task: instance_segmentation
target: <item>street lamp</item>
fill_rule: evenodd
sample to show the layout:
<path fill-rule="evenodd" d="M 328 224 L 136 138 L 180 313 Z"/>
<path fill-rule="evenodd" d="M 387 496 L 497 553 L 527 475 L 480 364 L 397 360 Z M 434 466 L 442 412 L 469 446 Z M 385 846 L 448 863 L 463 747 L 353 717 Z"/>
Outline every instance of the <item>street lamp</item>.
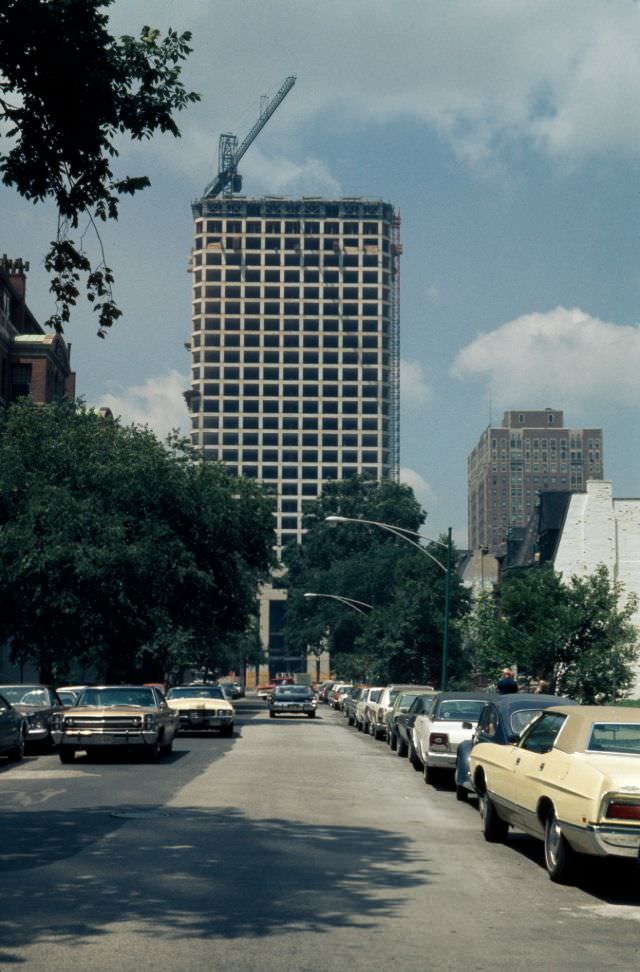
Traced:
<path fill-rule="evenodd" d="M 442 657 L 441 690 L 446 690 L 447 680 L 450 601 L 450 588 L 452 561 L 452 528 L 448 527 L 446 543 L 424 537 L 418 532 L 383 522 L 359 518 L 336 515 L 325 516 L 325 521 L 332 524 L 343 523 L 353 523 L 376 526 L 390 533 L 415 547 L 435 563 L 445 574 L 445 594 Z M 425 539 L 446 549 L 446 559 L 444 563 L 413 538 Z"/>
<path fill-rule="evenodd" d="M 307 592 L 303 594 L 305 598 L 328 598 L 333 599 L 350 607 L 359 613 L 366 614 L 363 608 L 372 609 L 373 605 L 355 599 L 339 595 L 311 592 Z"/>

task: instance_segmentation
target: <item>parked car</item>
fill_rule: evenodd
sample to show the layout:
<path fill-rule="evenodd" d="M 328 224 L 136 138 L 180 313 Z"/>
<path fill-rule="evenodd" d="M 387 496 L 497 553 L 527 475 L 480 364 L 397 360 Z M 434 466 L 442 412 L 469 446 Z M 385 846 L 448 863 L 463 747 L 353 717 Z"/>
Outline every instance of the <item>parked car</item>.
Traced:
<path fill-rule="evenodd" d="M 9 700 L 0 694 L 0 755 L 6 756 L 11 762 L 17 762 L 23 758 L 28 730 L 25 716 L 14 707 Z"/>
<path fill-rule="evenodd" d="M 233 681 L 218 682 L 224 692 L 227 698 L 233 700 L 240 698 L 244 695 L 244 691 L 240 683 Z"/>
<path fill-rule="evenodd" d="M 154 763 L 160 755 L 171 751 L 178 724 L 178 715 L 169 706 L 161 692 L 153 686 L 94 686 L 86 688 L 73 708 L 56 712 L 52 719 L 52 734 L 59 747 L 59 756 L 62 763 L 72 762 L 78 750 L 89 752 L 108 747 L 118 747 L 128 751 L 136 750 L 145 754 Z"/>
<path fill-rule="evenodd" d="M 224 686 L 210 683 L 171 687 L 167 695 L 167 704 L 178 717 L 178 731 L 185 732 L 217 731 L 223 736 L 232 736 L 234 729 L 235 711 L 224 690 Z"/>
<path fill-rule="evenodd" d="M 414 687 L 412 689 L 400 692 L 396 698 L 394 704 L 387 717 L 387 734 L 390 748 L 396 752 L 398 756 L 403 757 L 408 755 L 411 742 L 410 732 L 415 720 L 416 716 L 427 712 L 436 693 L 434 689 Z"/>
<path fill-rule="evenodd" d="M 368 733 L 370 722 L 373 716 L 372 708 L 377 702 L 383 690 L 383 686 L 373 686 L 366 689 L 357 702 L 355 712 L 355 724 L 358 731 Z"/>
<path fill-rule="evenodd" d="M 2 685 L 1 690 L 6 700 L 24 717 L 27 727 L 26 743 L 28 748 L 38 746 L 51 747 L 54 743 L 54 738 L 52 734 L 52 717 L 63 709 L 63 704 L 54 689 L 49 686 L 41 684 L 18 684 L 16 685 Z"/>
<path fill-rule="evenodd" d="M 432 783 L 445 772 L 454 775 L 458 745 L 465 739 L 471 738 L 481 712 L 488 699 L 487 693 L 475 692 L 440 692 L 434 697 L 429 711 L 416 717 L 412 731 L 412 744 L 417 757 L 422 764 L 425 782 Z"/>
<path fill-rule="evenodd" d="M 373 710 L 373 717 L 370 728 L 370 733 L 377 739 L 387 739 L 387 718 L 392 708 L 397 697 L 403 689 L 409 689 L 415 687 L 408 684 L 397 684 L 387 686 L 384 688 Z M 432 689 L 432 686 L 424 686 L 425 689 Z"/>
<path fill-rule="evenodd" d="M 341 710 L 342 701 L 348 690 L 352 688 L 352 683 L 334 683 L 329 694 L 329 703 L 331 707 L 337 710 Z"/>
<path fill-rule="evenodd" d="M 329 694 L 332 688 L 336 683 L 335 680 L 329 680 L 320 684 L 318 688 L 317 696 L 319 702 L 328 703 L 329 699 Z"/>
<path fill-rule="evenodd" d="M 487 841 L 502 841 L 511 825 L 544 842 L 545 865 L 552 880 L 561 882 L 570 878 L 578 854 L 638 860 L 640 850 L 640 709 L 610 706 L 569 706 L 564 704 L 545 710 L 526 729 L 516 745 L 508 746 L 487 742 L 478 743 L 471 752 L 471 774 L 480 799 L 482 830 Z"/>
<path fill-rule="evenodd" d="M 515 693 L 498 697 L 486 703 L 482 711 L 475 731 L 471 739 L 465 740 L 458 746 L 455 771 L 456 796 L 459 801 L 466 801 L 470 794 L 477 795 L 472 780 L 470 769 L 470 756 L 473 745 L 483 742 L 489 742 L 499 745 L 511 745 L 517 741 L 527 725 L 548 707 L 562 704 L 571 705 L 578 704 L 565 698 L 551 695 L 528 693 Z"/>
<path fill-rule="evenodd" d="M 351 690 L 345 696 L 343 702 L 343 714 L 346 719 L 349 726 L 355 725 L 355 712 L 358 701 L 366 690 L 367 686 L 353 686 Z"/>
<path fill-rule="evenodd" d="M 281 715 L 305 715 L 309 718 L 315 718 L 317 702 L 315 694 L 310 686 L 298 685 L 280 685 L 275 688 L 269 703 L 269 714 L 271 718 Z"/>

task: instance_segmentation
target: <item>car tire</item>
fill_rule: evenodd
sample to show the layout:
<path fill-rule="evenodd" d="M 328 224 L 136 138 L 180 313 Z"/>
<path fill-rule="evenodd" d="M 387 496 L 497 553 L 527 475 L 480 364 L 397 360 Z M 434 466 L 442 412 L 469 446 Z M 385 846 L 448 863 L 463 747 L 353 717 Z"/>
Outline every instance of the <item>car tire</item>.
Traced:
<path fill-rule="evenodd" d="M 354 724 L 354 720 L 352 716 L 348 716 L 347 720 L 348 724 L 348 726 L 353 726 Z"/>
<path fill-rule="evenodd" d="M 388 736 L 388 740 L 389 746 L 392 751 L 396 752 L 398 747 L 398 739 L 396 733 L 390 733 Z"/>
<path fill-rule="evenodd" d="M 162 753 L 167 755 L 171 753 L 173 749 L 174 738 L 172 738 L 169 742 L 162 745 L 161 749 Z"/>
<path fill-rule="evenodd" d="M 315 718 L 316 712 L 315 714 L 315 710 L 314 712 L 310 712 L 306 715 L 308 715 L 308 718 Z"/>
<path fill-rule="evenodd" d="M 361 723 L 359 721 L 355 723 L 358 732 L 362 732 L 363 731 L 363 727 Z"/>
<path fill-rule="evenodd" d="M 469 792 L 465 787 L 458 784 L 456 784 L 456 799 L 461 802 L 468 802 Z"/>
<path fill-rule="evenodd" d="M 551 811 L 545 822 L 544 853 L 545 865 L 549 874 L 550 879 L 556 883 L 565 883 L 570 879 L 575 861 L 575 853 L 562 833 L 556 815 Z"/>
<path fill-rule="evenodd" d="M 160 742 L 157 738 L 156 741 L 145 746 L 145 753 L 147 762 L 152 763 L 158 762 L 161 752 L 161 747 Z"/>
<path fill-rule="evenodd" d="M 276 714 L 274 711 L 269 711 L 269 717 L 271 718 L 275 718 Z"/>
<path fill-rule="evenodd" d="M 486 841 L 497 843 L 502 842 L 506 839 L 509 829 L 508 824 L 499 817 L 496 811 L 493 803 L 485 791 L 480 797 L 480 812 L 482 831 Z"/>
<path fill-rule="evenodd" d="M 429 785 L 435 785 L 441 779 L 441 773 L 439 768 L 430 766 L 425 762 L 423 765 L 423 772 L 424 782 Z"/>
<path fill-rule="evenodd" d="M 396 737 L 396 755 L 399 757 L 406 758 L 408 751 L 408 747 L 405 741 L 402 737 Z"/>
<path fill-rule="evenodd" d="M 220 731 L 220 735 L 227 738 L 233 736 L 234 728 L 234 724 L 232 723 L 226 726 L 222 727 Z"/>
<path fill-rule="evenodd" d="M 408 756 L 410 763 L 413 767 L 416 772 L 420 772 L 423 770 L 423 766 L 422 762 L 419 758 L 412 743 L 410 743 L 408 750 Z"/>
<path fill-rule="evenodd" d="M 21 730 L 19 734 L 19 740 L 16 746 L 7 752 L 7 757 L 10 762 L 19 762 L 23 759 L 25 750 L 25 736 L 23 731 Z"/>
<path fill-rule="evenodd" d="M 74 747 L 61 745 L 59 749 L 59 756 L 60 762 L 66 764 L 74 762 L 76 752 Z"/>

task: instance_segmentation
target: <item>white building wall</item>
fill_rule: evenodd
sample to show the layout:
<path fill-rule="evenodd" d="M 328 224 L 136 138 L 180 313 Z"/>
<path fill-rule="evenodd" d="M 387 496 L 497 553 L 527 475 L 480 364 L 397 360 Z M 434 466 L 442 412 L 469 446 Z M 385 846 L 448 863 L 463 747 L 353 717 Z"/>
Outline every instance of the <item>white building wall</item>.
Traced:
<path fill-rule="evenodd" d="M 582 577 L 592 574 L 600 564 L 605 564 L 612 578 L 624 584 L 625 594 L 634 593 L 640 597 L 640 499 L 613 499 L 612 483 L 608 481 L 587 481 L 585 493 L 572 495 L 554 562 L 555 569 L 568 580 L 574 575 Z M 635 697 L 640 697 L 640 663 L 636 668 L 636 681 L 631 693 Z M 633 620 L 638 628 L 640 641 L 640 609 L 635 612 Z"/>

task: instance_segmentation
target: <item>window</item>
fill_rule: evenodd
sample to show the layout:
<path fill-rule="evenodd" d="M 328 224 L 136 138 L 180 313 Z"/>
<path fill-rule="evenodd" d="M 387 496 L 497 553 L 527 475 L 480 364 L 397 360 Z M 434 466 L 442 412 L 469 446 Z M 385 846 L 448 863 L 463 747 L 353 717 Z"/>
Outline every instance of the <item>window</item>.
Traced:
<path fill-rule="evenodd" d="M 536 721 L 525 735 L 521 744 L 522 749 L 538 753 L 546 753 L 551 749 L 566 719 L 565 715 L 558 713 L 544 713 L 541 717 Z"/>

